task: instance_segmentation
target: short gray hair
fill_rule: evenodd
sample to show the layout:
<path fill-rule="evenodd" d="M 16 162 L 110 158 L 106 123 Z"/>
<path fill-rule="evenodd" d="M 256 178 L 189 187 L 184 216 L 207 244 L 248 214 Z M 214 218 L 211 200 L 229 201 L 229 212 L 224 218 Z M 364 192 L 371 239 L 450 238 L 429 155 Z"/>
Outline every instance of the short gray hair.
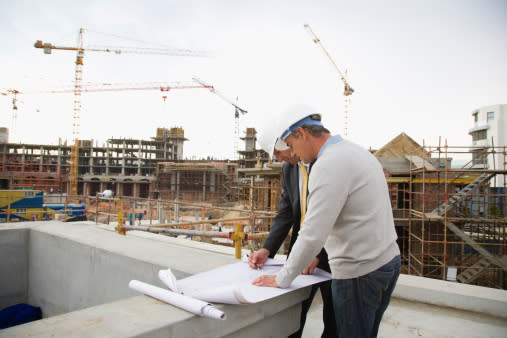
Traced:
<path fill-rule="evenodd" d="M 330 131 L 326 128 L 322 126 L 314 125 L 303 125 L 300 127 L 308 131 L 311 135 L 315 137 L 319 137 L 326 133 L 330 134 Z M 292 135 L 297 138 L 298 136 L 299 138 L 299 133 L 296 131 L 291 134 Z"/>

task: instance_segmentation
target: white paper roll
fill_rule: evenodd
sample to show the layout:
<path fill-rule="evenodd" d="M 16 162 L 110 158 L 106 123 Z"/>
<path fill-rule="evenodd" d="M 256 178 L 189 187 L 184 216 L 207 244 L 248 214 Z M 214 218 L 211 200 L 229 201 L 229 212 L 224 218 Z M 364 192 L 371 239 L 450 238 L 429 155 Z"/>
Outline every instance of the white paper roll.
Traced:
<path fill-rule="evenodd" d="M 180 308 L 195 314 L 212 318 L 226 320 L 226 314 L 216 308 L 211 304 L 197 299 L 186 296 L 167 290 L 142 282 L 135 280 L 131 280 L 129 283 L 129 287 L 134 290 L 157 299 Z"/>
<path fill-rule="evenodd" d="M 159 274 L 158 275 L 160 280 L 172 291 L 177 293 L 181 293 L 179 289 L 178 290 L 177 282 L 176 278 L 170 269 L 169 268 L 165 270 L 159 270 Z"/>

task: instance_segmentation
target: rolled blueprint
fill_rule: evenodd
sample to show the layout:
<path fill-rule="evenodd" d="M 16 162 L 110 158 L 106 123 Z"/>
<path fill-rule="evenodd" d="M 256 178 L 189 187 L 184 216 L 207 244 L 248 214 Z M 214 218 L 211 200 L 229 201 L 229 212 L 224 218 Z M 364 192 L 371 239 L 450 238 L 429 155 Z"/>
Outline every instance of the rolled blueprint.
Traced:
<path fill-rule="evenodd" d="M 226 314 L 213 306 L 212 304 L 190 297 L 186 296 L 167 290 L 142 282 L 135 280 L 131 280 L 129 283 L 129 287 L 134 290 L 157 299 L 198 315 L 212 318 L 226 320 Z"/>

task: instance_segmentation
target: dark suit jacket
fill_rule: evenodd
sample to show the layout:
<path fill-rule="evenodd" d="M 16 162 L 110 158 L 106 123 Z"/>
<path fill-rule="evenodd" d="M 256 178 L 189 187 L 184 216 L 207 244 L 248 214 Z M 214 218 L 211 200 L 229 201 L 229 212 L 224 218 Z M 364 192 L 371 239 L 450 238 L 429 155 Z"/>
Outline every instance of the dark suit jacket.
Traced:
<path fill-rule="evenodd" d="M 270 251 L 270 258 L 274 257 L 292 227 L 292 234 L 289 249 L 289 254 L 297 238 L 300 227 L 301 210 L 300 203 L 299 180 L 298 164 L 292 165 L 288 163 L 284 163 L 282 170 L 282 191 L 280 199 L 278 212 L 274 219 L 268 236 L 264 243 L 263 247 Z M 323 248 L 318 256 L 319 260 L 318 267 L 330 272 L 327 254 Z"/>

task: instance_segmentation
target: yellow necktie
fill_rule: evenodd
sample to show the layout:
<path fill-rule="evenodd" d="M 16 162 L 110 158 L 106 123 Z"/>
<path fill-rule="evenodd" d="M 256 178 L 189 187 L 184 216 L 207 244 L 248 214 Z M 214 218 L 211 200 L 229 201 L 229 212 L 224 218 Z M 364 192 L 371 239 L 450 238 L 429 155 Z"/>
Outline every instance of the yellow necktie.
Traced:
<path fill-rule="evenodd" d="M 306 214 L 306 201 L 307 195 L 308 179 L 308 175 L 307 171 L 306 166 L 301 163 L 299 163 L 300 169 L 301 167 L 302 179 L 302 183 L 301 204 L 301 213 L 300 224 L 302 224 Z"/>

